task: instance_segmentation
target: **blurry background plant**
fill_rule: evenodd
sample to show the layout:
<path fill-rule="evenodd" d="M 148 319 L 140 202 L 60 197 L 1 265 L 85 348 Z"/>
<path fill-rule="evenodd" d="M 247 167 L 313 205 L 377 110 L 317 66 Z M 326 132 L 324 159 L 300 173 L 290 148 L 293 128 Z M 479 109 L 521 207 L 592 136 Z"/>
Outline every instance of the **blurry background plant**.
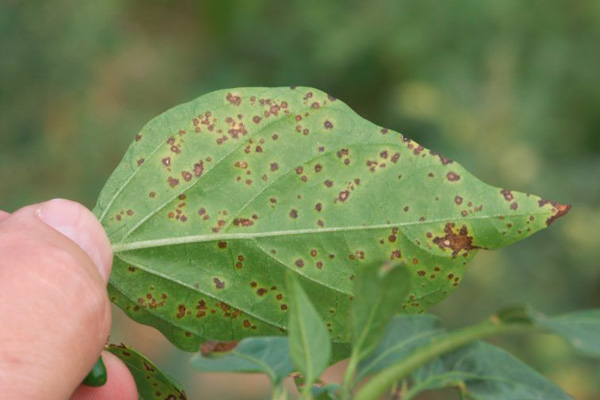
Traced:
<path fill-rule="evenodd" d="M 98 192 L 142 124 L 166 109 L 216 89 L 239 86 L 281 86 L 297 84 L 317 87 L 344 100 L 361 115 L 378 124 L 394 128 L 427 147 L 457 160 L 484 181 L 498 186 L 530 191 L 575 206 L 567 219 L 524 242 L 498 252 L 480 253 L 460 287 L 447 301 L 433 310 L 450 327 L 474 323 L 504 305 L 525 302 L 552 314 L 600 306 L 600 51 L 600 1 L 537 0 L 371 1 L 212 1 L 152 2 L 139 0 L 90 2 L 64 0 L 22 2 L 6 0 L 0 3 L 0 208 L 11 211 L 24 204 L 64 196 L 92 207 Z M 192 399 L 260 399 L 269 396 L 266 376 L 234 377 L 240 383 L 230 386 L 231 375 L 207 376 L 193 372 L 186 363 L 190 355 L 178 352 L 153 329 L 135 325 L 116 310 L 112 341 L 128 341 L 179 379 Z M 599 363 L 582 361 L 559 339 L 549 335 L 507 338 L 494 342 L 517 354 L 580 400 L 600 398 Z M 340 373 L 333 367 L 328 376 Z"/>

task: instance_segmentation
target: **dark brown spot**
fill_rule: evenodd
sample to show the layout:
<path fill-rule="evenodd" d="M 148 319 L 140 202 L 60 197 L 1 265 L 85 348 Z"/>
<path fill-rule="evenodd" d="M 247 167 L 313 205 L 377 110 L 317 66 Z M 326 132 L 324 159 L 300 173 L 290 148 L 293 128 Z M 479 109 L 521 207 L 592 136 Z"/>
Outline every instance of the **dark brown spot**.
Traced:
<path fill-rule="evenodd" d="M 175 178 L 171 177 L 170 176 L 167 180 L 167 181 L 171 187 L 174 187 L 178 185 L 179 184 L 179 180 Z"/>
<path fill-rule="evenodd" d="M 462 197 L 457 195 L 455 198 L 455 203 L 459 205 L 461 205 L 463 203 L 463 199 Z"/>
<path fill-rule="evenodd" d="M 418 273 L 418 275 L 422 277 L 426 275 L 426 271 L 424 270 L 420 270 L 416 273 Z"/>
<path fill-rule="evenodd" d="M 162 163 L 167 167 L 169 167 L 171 164 L 171 159 L 170 157 L 166 157 L 162 159 Z"/>
<path fill-rule="evenodd" d="M 321 204 L 320 202 L 316 204 L 315 207 L 316 211 L 320 212 L 322 209 L 322 202 Z"/>
<path fill-rule="evenodd" d="M 182 318 L 184 317 L 186 312 L 186 308 L 184 304 L 178 306 L 178 311 L 177 315 L 176 315 L 178 319 Z"/>
<path fill-rule="evenodd" d="M 326 187 L 331 188 L 333 186 L 333 182 L 330 180 L 325 180 L 324 183 Z"/>
<path fill-rule="evenodd" d="M 298 259 L 295 261 L 295 265 L 300 268 L 302 268 L 304 265 L 304 261 L 302 259 Z"/>
<path fill-rule="evenodd" d="M 445 234 L 443 237 L 437 237 L 433 239 L 433 242 L 439 246 L 442 250 L 448 248 L 452 249 L 452 256 L 456 258 L 460 251 L 465 251 L 465 254 L 479 247 L 473 246 L 473 237 L 469 236 L 467 228 L 464 224 L 460 229 L 455 230 L 455 223 L 447 223 L 444 230 Z"/>
<path fill-rule="evenodd" d="M 510 206 L 510 209 L 513 210 L 517 210 L 518 208 L 518 204 L 517 202 L 513 202 Z"/>
<path fill-rule="evenodd" d="M 325 129 L 332 129 L 333 127 L 333 126 L 332 122 L 328 121 L 325 121 L 324 124 Z"/>
<path fill-rule="evenodd" d="M 338 198 L 341 202 L 345 202 L 348 198 L 350 196 L 350 192 L 348 190 L 340 192 Z"/>
<path fill-rule="evenodd" d="M 292 209 L 289 214 L 290 217 L 295 219 L 296 218 L 298 217 L 298 211 L 296 209 Z"/>
<path fill-rule="evenodd" d="M 225 288 L 225 282 L 221 281 L 220 279 L 215 277 L 214 279 L 213 277 L 213 282 L 214 282 L 217 289 L 221 289 Z"/>
<path fill-rule="evenodd" d="M 446 176 L 448 180 L 452 182 L 460 180 L 460 175 L 457 174 L 457 173 L 450 171 L 452 172 L 448 172 Z"/>
<path fill-rule="evenodd" d="M 198 163 L 194 164 L 194 175 L 197 177 L 201 176 L 204 170 L 203 161 L 199 161 Z"/>
<path fill-rule="evenodd" d="M 512 201 L 514 197 L 511 191 L 507 190 L 500 190 L 501 194 L 502 194 L 506 201 Z"/>
<path fill-rule="evenodd" d="M 238 106 L 241 104 L 241 100 L 240 96 L 234 95 L 232 93 L 228 93 L 226 97 L 227 101 L 236 106 Z"/>
<path fill-rule="evenodd" d="M 267 289 L 263 288 L 259 288 L 256 293 L 257 293 L 258 296 L 264 296 L 268 291 Z"/>
<path fill-rule="evenodd" d="M 221 241 L 219 241 L 218 244 L 218 248 L 223 249 L 224 249 L 228 247 L 227 242 Z"/>
<path fill-rule="evenodd" d="M 188 171 L 182 171 L 181 174 L 183 178 L 186 182 L 191 180 L 192 176 L 192 174 Z"/>
<path fill-rule="evenodd" d="M 277 163 L 271 163 L 270 166 L 271 171 L 277 171 L 279 167 Z"/>
<path fill-rule="evenodd" d="M 322 168 L 321 164 L 316 164 L 314 167 L 315 172 L 317 173 L 321 171 L 322 169 Z"/>

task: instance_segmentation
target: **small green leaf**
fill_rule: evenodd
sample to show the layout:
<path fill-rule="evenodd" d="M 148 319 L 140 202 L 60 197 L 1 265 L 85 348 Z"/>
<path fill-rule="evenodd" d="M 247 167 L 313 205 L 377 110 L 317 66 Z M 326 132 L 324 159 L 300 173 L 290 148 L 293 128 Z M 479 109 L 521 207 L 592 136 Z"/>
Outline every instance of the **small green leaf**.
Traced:
<path fill-rule="evenodd" d="M 331 353 L 331 343 L 327 328 L 300 284 L 293 274 L 288 274 L 287 287 L 290 294 L 290 303 L 291 307 L 289 321 L 289 332 L 290 350 L 293 361 L 304 379 L 305 386 L 310 388 L 329 364 Z"/>
<path fill-rule="evenodd" d="M 356 355 L 357 361 L 361 360 L 372 352 L 378 345 L 391 319 L 398 311 L 398 307 L 407 296 L 410 283 L 410 277 L 408 269 L 403 265 L 394 265 L 396 266 L 374 264 L 360 270 L 356 277 L 354 290 L 355 296 L 351 310 L 352 328 L 352 339 L 353 351 Z"/>
<path fill-rule="evenodd" d="M 284 337 L 260 337 L 256 338 L 248 338 L 243 340 L 232 350 L 224 354 L 210 355 L 206 356 L 201 354 L 197 354 L 192 358 L 191 363 L 192 367 L 198 371 L 203 372 L 225 372 L 248 373 L 264 373 L 268 375 L 274 385 L 279 385 L 290 373 L 294 371 L 294 365 L 290 355 L 288 339 Z"/>
<path fill-rule="evenodd" d="M 336 384 L 328 384 L 324 386 L 314 386 L 312 389 L 312 395 L 314 398 L 314 400 L 337 400 L 336 392 L 340 389 L 340 385 Z"/>
<path fill-rule="evenodd" d="M 107 373 L 106 368 L 102 359 L 102 357 L 100 357 L 82 383 L 87 386 L 94 387 L 99 387 L 104 385 L 107 381 Z"/>
<path fill-rule="evenodd" d="M 508 353 L 494 346 L 481 342 L 476 342 L 468 346 L 443 356 L 422 368 L 413 374 L 414 387 L 402 398 L 411 399 L 419 393 L 425 390 L 449 387 L 457 387 L 469 395 L 467 398 L 481 400 L 550 399 L 555 400 L 568 400 L 573 399 L 563 392 L 560 388 Z"/>
<path fill-rule="evenodd" d="M 119 345 L 111 344 L 106 347 L 106 350 L 115 355 L 123 361 L 130 371 L 136 383 L 139 396 L 139 400 L 162 400 L 166 399 L 173 400 L 187 400 L 187 396 L 181 387 L 175 380 L 158 369 L 153 363 L 140 353 L 128 346 L 121 344 Z"/>
<path fill-rule="evenodd" d="M 357 378 L 357 382 L 372 374 L 382 370 L 404 358 L 417 348 L 427 343 L 446 332 L 441 328 L 438 318 L 432 315 L 398 315 L 391 320 L 379 344 L 373 353 L 359 364 Z"/>
<path fill-rule="evenodd" d="M 113 270 L 108 288 L 111 299 L 136 321 L 156 327 L 181 349 L 195 352 L 203 340 L 236 341 L 249 336 L 269 336 L 285 334 L 288 293 L 283 286 L 287 270 L 296 274 L 323 320 L 330 325 L 332 339 L 337 343 L 350 342 L 348 319 L 353 291 L 352 279 L 363 266 L 388 260 L 407 263 L 413 272 L 409 295 L 397 309 L 419 314 L 448 296 L 460 284 L 467 264 L 480 249 L 495 249 L 519 241 L 550 225 L 570 208 L 525 194 L 492 187 L 478 180 L 457 163 L 423 147 L 404 136 L 363 119 L 342 102 L 314 88 L 288 88 L 241 88 L 214 92 L 167 111 L 149 122 L 140 132 L 103 189 L 94 212 L 102 222 L 114 248 Z"/>
<path fill-rule="evenodd" d="M 561 336 L 571 344 L 577 351 L 581 355 L 600 358 L 600 309 L 594 309 L 566 314 L 554 317 L 548 317 L 540 313 L 532 313 L 535 322 L 546 329 L 555 333 Z"/>

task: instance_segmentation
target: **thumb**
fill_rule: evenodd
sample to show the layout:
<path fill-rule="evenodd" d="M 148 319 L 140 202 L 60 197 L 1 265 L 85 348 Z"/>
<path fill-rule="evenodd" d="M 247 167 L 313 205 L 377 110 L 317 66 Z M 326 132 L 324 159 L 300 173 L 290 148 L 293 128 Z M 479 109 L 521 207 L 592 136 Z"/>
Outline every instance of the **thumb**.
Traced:
<path fill-rule="evenodd" d="M 98 357 L 107 338 L 110 327 L 110 308 L 105 287 L 110 272 L 112 255 L 110 244 L 100 224 L 91 212 L 79 204 L 65 200 L 52 200 L 48 202 L 23 208 L 10 215 L 4 215 L 0 225 L 0 333 L 0 399 L 34 399 L 63 400 L 69 397 L 87 374 Z"/>

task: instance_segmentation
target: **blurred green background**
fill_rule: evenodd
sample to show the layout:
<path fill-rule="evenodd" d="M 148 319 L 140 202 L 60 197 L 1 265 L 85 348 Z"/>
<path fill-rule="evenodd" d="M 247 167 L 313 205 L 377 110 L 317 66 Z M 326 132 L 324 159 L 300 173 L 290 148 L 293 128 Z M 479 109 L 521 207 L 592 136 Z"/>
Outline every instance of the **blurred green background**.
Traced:
<path fill-rule="evenodd" d="M 56 197 L 72 198 L 92 208 L 100 189 L 140 127 L 154 116 L 175 105 L 217 89 L 240 86 L 309 85 L 327 91 L 375 123 L 398 130 L 427 147 L 457 160 L 481 179 L 494 185 L 529 192 L 574 206 L 572 212 L 548 230 L 505 250 L 480 253 L 457 292 L 434 310 L 452 328 L 479 320 L 503 305 L 524 301 L 550 314 L 600 306 L 600 0 L 539 0 L 265 1 L 115 1 L 82 2 L 73 0 L 29 1 L 4 0 L 0 2 L 0 209 L 12 211 L 23 205 Z M 206 376 L 189 371 L 186 354 L 176 351 L 152 329 L 131 323 L 115 308 L 112 341 L 126 341 L 142 350 L 182 381 L 192 399 L 267 399 L 266 377 Z M 600 399 L 600 363 L 575 357 L 568 346 L 551 336 L 533 335 L 495 340 L 581 400 Z M 426 397 L 433 399 L 451 399 L 453 395 L 446 393 Z M 340 373 L 334 368 L 326 377 L 334 380 Z"/>

